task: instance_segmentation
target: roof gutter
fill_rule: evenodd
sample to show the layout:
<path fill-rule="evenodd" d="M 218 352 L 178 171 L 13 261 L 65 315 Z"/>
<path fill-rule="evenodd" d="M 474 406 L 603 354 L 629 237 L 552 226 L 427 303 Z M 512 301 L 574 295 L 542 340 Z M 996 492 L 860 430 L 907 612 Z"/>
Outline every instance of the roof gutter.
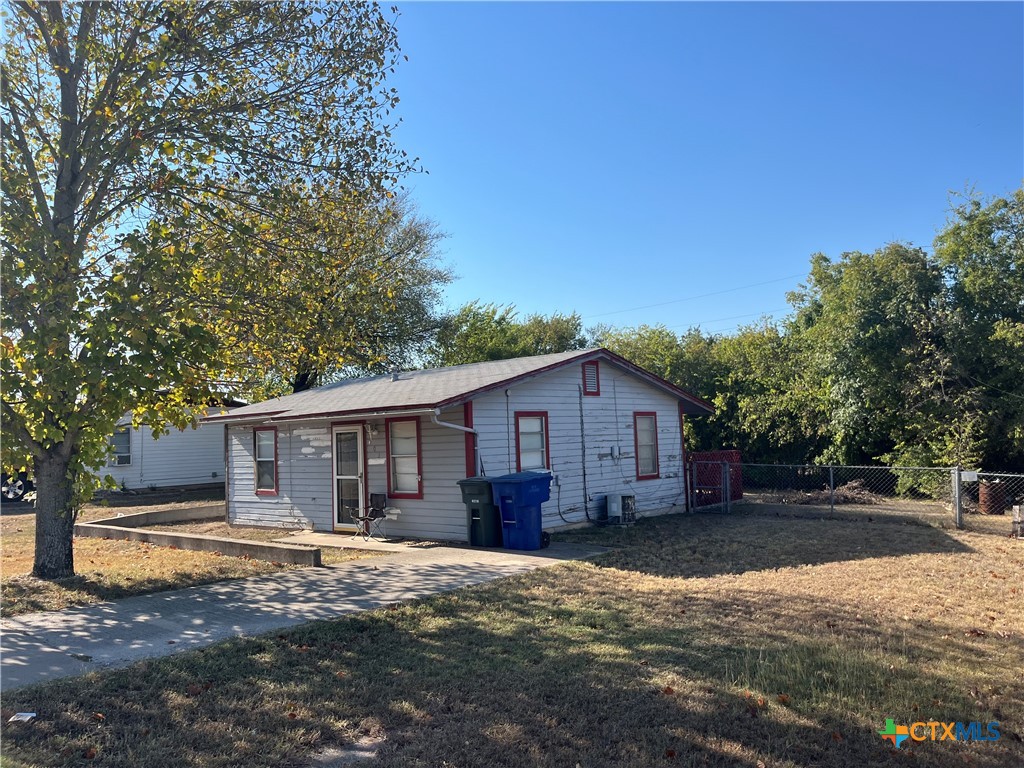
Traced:
<path fill-rule="evenodd" d="M 453 429 L 476 436 L 478 435 L 477 430 L 473 428 L 448 422 L 440 421 L 439 417 L 441 413 L 441 408 L 435 408 L 431 414 L 431 420 L 433 424 L 443 427 Z M 480 475 L 479 464 L 479 451 L 474 440 L 474 471 L 476 475 Z"/>
<path fill-rule="evenodd" d="M 439 421 L 439 417 L 441 412 L 441 408 L 434 408 L 431 414 L 431 421 L 435 424 L 439 426 L 458 430 L 467 433 L 475 435 L 478 434 L 476 429 L 452 423 Z"/>
<path fill-rule="evenodd" d="M 255 414 L 248 418 L 241 416 L 233 420 L 222 418 L 217 420 L 230 426 L 244 426 L 254 424 L 271 424 L 293 422 L 326 421 L 356 421 L 368 419 L 402 415 L 420 415 L 433 414 L 433 409 L 421 408 L 415 409 L 400 410 L 396 409 L 332 414 L 320 414 L 296 417 L 283 416 L 279 415 L 261 416 Z M 457 425 L 443 425 L 459 428 Z"/>

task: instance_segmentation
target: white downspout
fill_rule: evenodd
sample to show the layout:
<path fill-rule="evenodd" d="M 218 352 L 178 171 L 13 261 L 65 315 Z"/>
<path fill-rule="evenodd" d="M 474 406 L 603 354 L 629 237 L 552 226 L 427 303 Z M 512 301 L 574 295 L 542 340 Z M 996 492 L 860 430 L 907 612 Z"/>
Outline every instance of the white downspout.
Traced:
<path fill-rule="evenodd" d="M 435 408 L 431 416 L 432 423 L 441 427 L 449 428 L 457 430 L 476 436 L 479 434 L 476 429 L 448 422 L 439 421 L 439 417 L 441 412 L 440 408 Z M 479 476 L 479 449 L 474 439 L 474 473 Z"/>

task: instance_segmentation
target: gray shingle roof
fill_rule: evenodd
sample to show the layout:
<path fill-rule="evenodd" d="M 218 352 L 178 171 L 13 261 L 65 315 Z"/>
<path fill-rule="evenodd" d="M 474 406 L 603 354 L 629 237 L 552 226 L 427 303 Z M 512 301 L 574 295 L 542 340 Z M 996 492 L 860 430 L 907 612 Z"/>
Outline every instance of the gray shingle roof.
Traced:
<path fill-rule="evenodd" d="M 670 390 L 696 407 L 693 413 L 712 412 L 712 408 L 704 402 L 603 349 L 590 349 L 433 369 L 409 371 L 341 381 L 303 392 L 289 395 L 234 409 L 228 415 L 208 417 L 208 421 L 265 420 L 280 421 L 321 416 L 364 414 L 443 407 L 469 399 L 473 395 L 511 381 L 531 377 L 575 360 L 607 358 L 637 372 Z"/>

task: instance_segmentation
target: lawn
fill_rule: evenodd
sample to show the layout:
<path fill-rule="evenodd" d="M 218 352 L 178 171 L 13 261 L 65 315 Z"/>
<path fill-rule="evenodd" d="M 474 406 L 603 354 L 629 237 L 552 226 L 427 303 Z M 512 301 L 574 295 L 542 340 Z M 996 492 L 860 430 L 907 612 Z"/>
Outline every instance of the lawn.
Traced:
<path fill-rule="evenodd" d="M 0 519 L 0 595 L 3 616 L 14 616 L 34 611 L 53 610 L 141 594 L 269 573 L 296 567 L 257 560 L 161 547 L 139 542 L 77 537 L 74 542 L 76 577 L 54 582 L 38 580 L 30 576 L 34 551 L 35 517 L 28 505 L 18 505 L 18 514 L 4 514 Z M 144 500 L 131 506 L 116 504 L 116 510 L 97 504 L 86 505 L 77 519 L 82 522 L 136 512 L 193 507 L 203 501 L 146 504 Z M 231 527 L 223 523 L 213 523 L 181 531 L 264 541 L 282 536 L 285 532 Z M 322 561 L 327 565 L 373 554 L 354 550 L 324 549 Z"/>
<path fill-rule="evenodd" d="M 1023 544 L 998 535 L 944 531 L 928 526 L 793 517 L 761 505 L 728 517 L 707 514 L 648 519 L 627 530 L 581 531 L 565 538 L 614 545 L 616 550 L 592 562 L 571 563 L 447 595 L 264 637 L 231 641 L 205 650 L 5 694 L 3 709 L 39 712 L 33 724 L 3 724 L 5 765 L 206 766 L 308 766 L 314 754 L 370 737 L 380 739 L 376 766 L 630 766 L 653 765 L 808 766 L 1006 766 L 1022 764 L 1024 609 L 1019 579 L 1024 566 Z M 888 717 L 903 725 L 916 721 L 1001 721 L 1002 740 L 972 744 L 928 741 L 893 750 L 877 733 Z"/>

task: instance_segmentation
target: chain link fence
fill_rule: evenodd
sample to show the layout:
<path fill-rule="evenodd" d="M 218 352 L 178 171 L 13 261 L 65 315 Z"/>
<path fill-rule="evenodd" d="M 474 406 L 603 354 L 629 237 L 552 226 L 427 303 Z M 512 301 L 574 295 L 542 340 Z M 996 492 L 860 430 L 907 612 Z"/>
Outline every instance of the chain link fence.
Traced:
<path fill-rule="evenodd" d="M 869 520 L 893 519 L 1009 535 L 1024 535 L 1024 475 L 1017 474 L 963 471 L 955 468 L 821 465 L 776 465 L 706 461 L 690 463 L 689 476 L 691 508 L 729 510 L 737 502 L 784 506 L 787 514 L 825 515 Z"/>
<path fill-rule="evenodd" d="M 1003 528 L 1007 529 L 1009 535 L 1024 539 L 1024 474 L 960 471 L 960 504 L 963 514 L 964 526 L 970 529 L 984 529 L 996 532 Z"/>
<path fill-rule="evenodd" d="M 952 469 L 944 468 L 867 466 L 783 465 L 742 464 L 744 500 L 757 503 L 783 505 L 804 509 L 809 514 L 824 514 L 861 518 L 892 517 L 912 519 L 939 525 L 955 525 L 955 498 Z"/>

